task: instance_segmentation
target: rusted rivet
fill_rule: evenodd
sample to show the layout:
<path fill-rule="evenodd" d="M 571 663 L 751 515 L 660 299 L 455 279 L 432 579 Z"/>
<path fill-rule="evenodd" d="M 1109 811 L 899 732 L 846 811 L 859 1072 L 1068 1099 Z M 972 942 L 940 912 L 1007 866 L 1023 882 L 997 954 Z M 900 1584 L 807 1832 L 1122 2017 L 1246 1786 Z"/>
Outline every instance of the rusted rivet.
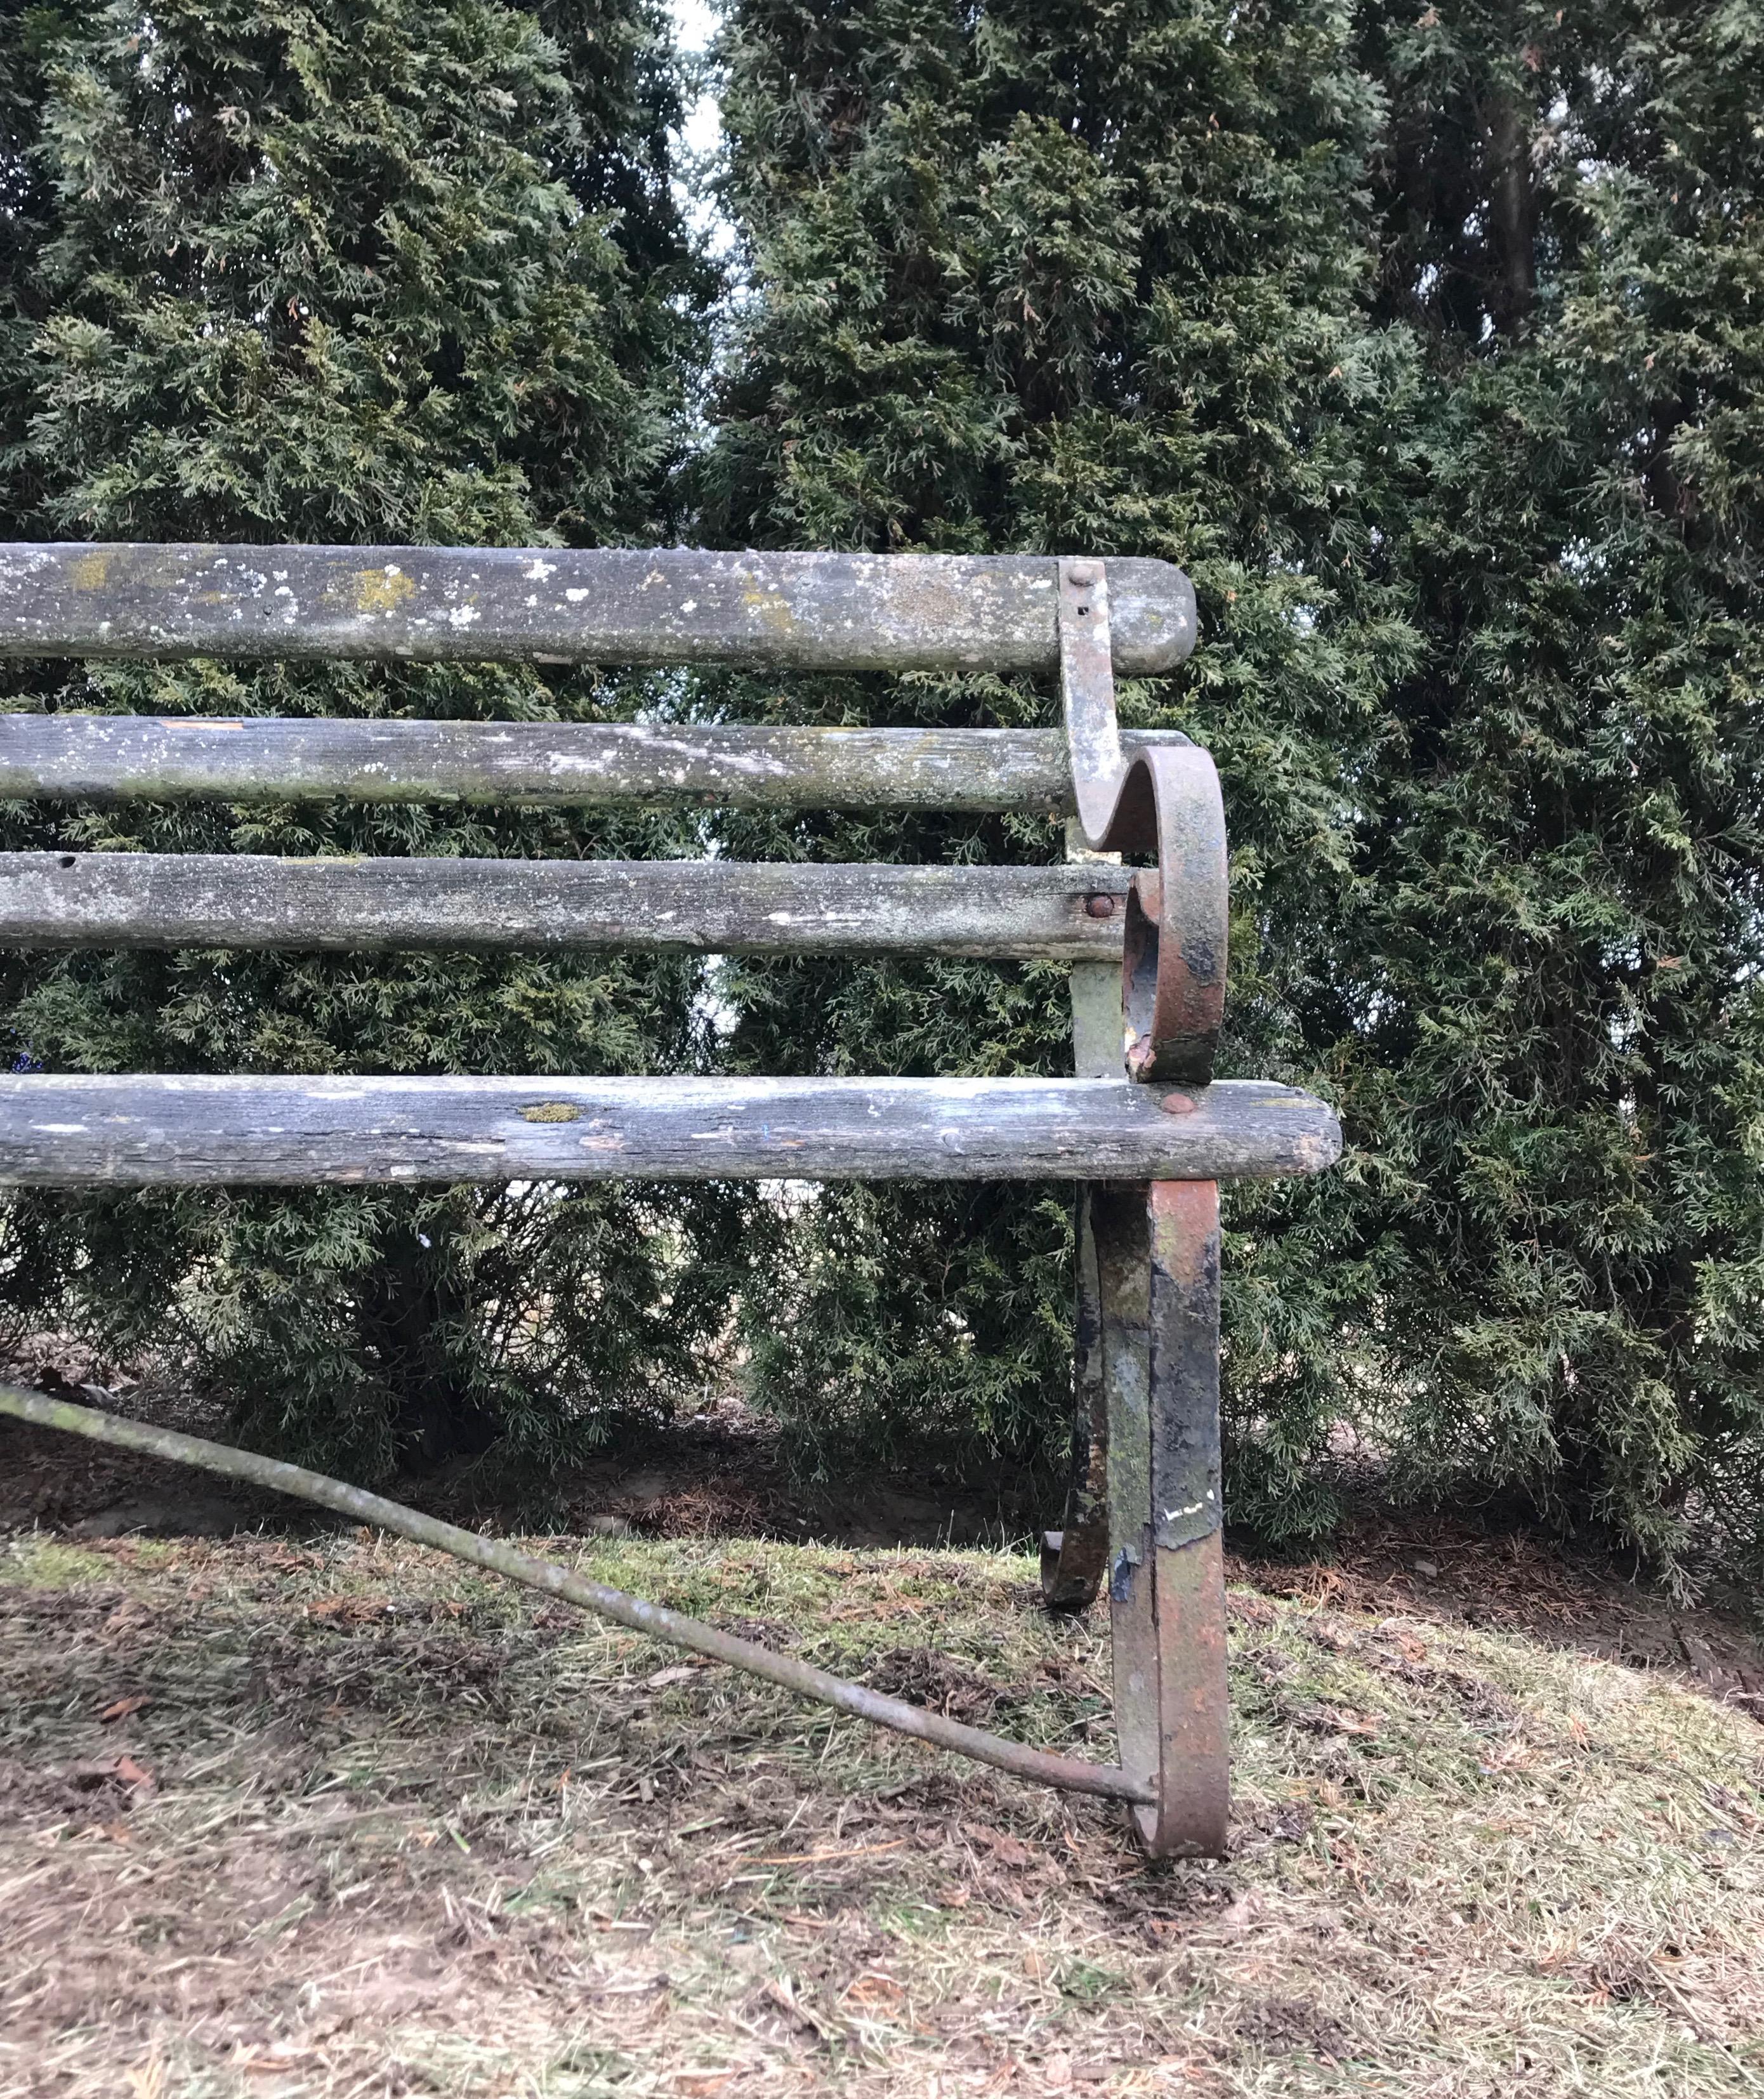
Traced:
<path fill-rule="evenodd" d="M 1197 1104 L 1191 1096 L 1183 1093 L 1173 1092 L 1165 1096 L 1160 1103 L 1164 1112 L 1174 1115 L 1184 1115 L 1194 1112 Z"/>
<path fill-rule="evenodd" d="M 1116 908 L 1116 900 L 1113 894 L 1097 893 L 1087 896 L 1085 908 L 1088 916 L 1098 919 L 1107 919 L 1114 917 Z"/>
<path fill-rule="evenodd" d="M 1094 563 L 1085 561 L 1071 562 L 1067 570 L 1068 580 L 1076 588 L 1084 589 L 1092 587 L 1097 580 L 1097 568 Z"/>

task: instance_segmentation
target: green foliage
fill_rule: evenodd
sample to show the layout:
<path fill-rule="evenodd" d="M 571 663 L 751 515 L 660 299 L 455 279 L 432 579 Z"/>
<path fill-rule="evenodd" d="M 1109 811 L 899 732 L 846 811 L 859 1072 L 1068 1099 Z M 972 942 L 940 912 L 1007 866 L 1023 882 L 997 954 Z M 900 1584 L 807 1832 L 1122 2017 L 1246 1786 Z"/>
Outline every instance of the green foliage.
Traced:
<path fill-rule="evenodd" d="M 1756 11 L 1735 6 L 1321 5 L 944 8 L 934 0 L 864 0 L 816 11 L 741 0 L 730 11 L 728 200 L 751 247 L 704 500 L 723 543 L 1140 552 L 1181 561 L 1200 590 L 1203 643 L 1181 677 L 1124 691 L 1128 718 L 1187 728 L 1219 759 L 1234 842 L 1230 1068 L 1305 1080 L 1341 1102 L 1352 1147 L 1344 1169 L 1318 1186 L 1232 1198 L 1226 1362 L 1233 1507 L 1273 1536 L 1311 1536 L 1333 1520 L 1332 1454 L 1357 1437 L 1418 1491 L 1514 1490 L 1684 1573 L 1700 1540 L 1734 1569 L 1760 1555 L 1764 1332 L 1758 616 L 1762 211 Z M 755 1313 L 757 1388 L 830 1462 L 878 1447 L 1038 1459 L 1065 1406 L 1063 1229 L 1053 1191 L 989 1199 L 918 1190 L 832 1195 L 782 1217 Z M 808 966 L 732 975 L 736 1058 L 815 1069 L 1057 1069 L 1065 1020 L 1054 972 Z M 707 696 L 719 706 L 809 719 L 1046 720 L 1049 697 L 997 679 L 733 684 Z M 814 856 L 1054 857 L 1045 826 L 858 821 L 728 827 L 730 845 Z"/>
<path fill-rule="evenodd" d="M 1301 1080 L 1340 1102 L 1351 1153 L 1324 1182 L 1231 1196 L 1226 1365 L 1232 1507 L 1275 1538 L 1327 1529 L 1344 1446 L 1379 1452 L 1415 1492 L 1514 1492 L 1678 1571 L 1764 1564 L 1764 725 L 1760 725 L 1764 223 L 1757 10 L 1736 2 L 1097 0 L 1076 7 L 730 0 L 724 200 L 746 246 L 702 456 L 686 459 L 706 352 L 706 283 L 682 240 L 668 176 L 672 75 L 649 0 L 219 0 L 64 11 L 0 4 L 0 496 L 9 535 L 596 543 L 693 531 L 719 544 L 1155 554 L 1194 575 L 1203 640 L 1182 675 L 1123 689 L 1127 719 L 1189 729 L 1220 761 L 1234 839 L 1230 1069 Z M 1054 1469 L 1069 1380 L 1067 1191 L 930 1186 L 660 1202 L 642 1190 L 21 1201 L 7 1223 L 6 1307 L 173 1341 L 292 1443 L 359 1471 L 488 1435 L 537 1458 L 687 1378 L 723 1317 L 728 1271 L 680 1250 L 738 1257 L 753 1388 L 821 1469 L 882 1459 Z M 0 990 L 17 1052 L 61 1068 L 631 1071 L 703 1058 L 692 970 L 571 957 L 178 956 L 10 959 Z M 731 962 L 717 978 L 718 1056 L 737 1070 L 1055 1072 L 1069 1057 L 1062 974 L 1044 966 Z M 21 667 L 13 706 L 585 718 L 676 694 L 526 670 L 232 667 Z M 11 809 L 7 842 L 165 850 L 546 853 L 654 850 L 688 833 L 528 812 Z M 693 703 L 728 719 L 1023 724 L 1054 719 L 1047 689 L 988 676 L 699 680 Z M 1047 860 L 1062 850 L 1050 823 L 864 815 L 719 817 L 719 848 L 763 857 Z"/>
<path fill-rule="evenodd" d="M 1764 523 L 1764 158 L 1751 90 L 1764 50 L 1756 11 L 1707 3 L 1664 15 L 1647 7 L 1460 10 L 1452 28 L 1396 10 L 1367 22 L 1367 58 L 1387 75 L 1398 115 L 1380 195 L 1389 231 L 1383 306 L 1415 325 L 1434 381 L 1399 553 L 1427 641 L 1425 659 L 1388 698 L 1396 737 L 1354 923 L 1362 1001 L 1352 1086 L 1368 1139 L 1413 1190 L 1382 1219 L 1403 1255 L 1382 1339 L 1410 1380 L 1389 1431 L 1414 1472 L 1515 1484 L 1675 1566 L 1713 1534 L 1731 1569 L 1764 1557 L 1764 733 L 1757 550 Z M 1465 183 L 1480 170 L 1491 205 L 1467 249 Z"/>
<path fill-rule="evenodd" d="M 1181 561 L 1198 583 L 1206 638 L 1190 675 L 1125 689 L 1128 719 L 1189 728 L 1219 757 L 1238 850 L 1234 1068 L 1311 1068 L 1290 1016 L 1290 979 L 1313 966 L 1315 921 L 1350 879 L 1355 787 L 1382 733 L 1379 695 L 1417 646 L 1398 593 L 1370 574 L 1370 523 L 1397 448 L 1369 433 L 1401 429 L 1414 379 L 1405 350 L 1368 328 L 1355 305 L 1370 271 L 1358 198 L 1379 107 L 1350 63 L 1339 11 L 1324 6 L 1219 14 L 1130 3 L 1064 11 L 1007 3 L 973 17 L 925 0 L 810 12 L 742 0 L 730 16 L 728 200 L 751 243 L 751 293 L 740 315 L 703 489 L 711 527 L 724 543 L 1147 553 Z M 1062 1191 L 832 1191 L 784 1223 L 783 1281 L 754 1294 L 758 1388 L 831 1465 L 857 1448 L 1045 1463 L 1060 1437 L 1069 1382 L 1069 1226 Z M 930 965 L 743 969 L 730 982 L 738 1059 L 811 1068 L 1039 1072 L 1071 1068 L 1062 973 Z M 1333 1413 L 1332 1307 L 1286 1277 L 1318 1272 L 1317 1225 L 1278 1198 L 1239 1208 L 1257 1227 L 1238 1252 L 1234 1353 L 1240 1422 L 1238 1504 L 1273 1510 L 1245 1456 Z M 716 695 L 722 704 L 814 719 L 1050 721 L 1053 696 L 1023 681 L 979 678 L 748 686 Z M 812 856 L 1049 860 L 1061 848 L 1050 824 L 858 821 L 726 827 L 730 846 Z M 1285 1521 L 1302 1524 L 1302 1470 L 1279 1472 Z"/>
<path fill-rule="evenodd" d="M 643 540 L 662 529 L 704 288 L 672 213 L 663 137 L 671 110 L 658 29 L 645 7 L 558 2 L 536 15 L 496 0 L 174 0 L 26 17 L 7 44 L 13 181 L 27 186 L 36 232 L 7 253 L 7 536 L 514 543 Z M 602 1191 L 328 1190 L 293 1196 L 200 1193 L 19 1201 L 7 1221 L 7 1300 L 15 1318 L 73 1314 L 118 1348 L 152 1338 L 235 1398 L 253 1429 L 360 1473 L 482 1443 L 499 1428 L 515 1454 L 544 1456 L 687 1380 L 715 1306 L 681 1270 L 671 1205 L 641 1188 Z M 693 1058 L 693 972 L 583 957 L 177 954 L 7 957 L 0 994 L 15 1054 L 54 1069 L 497 1072 L 662 1068 Z M 523 667 L 196 664 L 34 667 L 11 704 L 90 711 L 590 719 L 630 708 L 641 692 Z M 655 848 L 666 834 L 653 822 L 592 822 L 573 812 L 309 807 L 274 810 L 139 805 L 10 812 L 7 843 L 165 851 L 568 856 Z"/>

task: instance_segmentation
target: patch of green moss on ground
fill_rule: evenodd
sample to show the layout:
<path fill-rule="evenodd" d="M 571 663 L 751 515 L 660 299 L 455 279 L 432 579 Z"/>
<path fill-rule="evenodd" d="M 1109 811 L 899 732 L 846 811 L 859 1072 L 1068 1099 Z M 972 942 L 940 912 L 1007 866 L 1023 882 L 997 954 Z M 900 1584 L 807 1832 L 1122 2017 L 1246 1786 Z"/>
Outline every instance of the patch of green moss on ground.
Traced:
<path fill-rule="evenodd" d="M 0 1581 L 24 1587 L 58 1590 L 114 1580 L 116 1570 L 108 1559 L 91 1551 L 38 1533 L 10 1540 L 0 1550 Z"/>

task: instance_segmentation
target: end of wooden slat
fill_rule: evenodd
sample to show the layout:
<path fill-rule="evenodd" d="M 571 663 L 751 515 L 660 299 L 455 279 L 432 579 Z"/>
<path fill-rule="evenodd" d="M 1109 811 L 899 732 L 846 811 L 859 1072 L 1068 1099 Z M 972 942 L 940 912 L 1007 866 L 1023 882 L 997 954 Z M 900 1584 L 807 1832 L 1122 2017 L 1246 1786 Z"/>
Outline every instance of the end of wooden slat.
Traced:
<path fill-rule="evenodd" d="M 1173 671 L 1191 653 L 1198 637 L 1198 609 L 1193 583 L 1185 572 L 1173 563 L 1155 559 L 1128 557 L 1106 561 L 1113 667 L 1119 675 L 1152 677 Z"/>

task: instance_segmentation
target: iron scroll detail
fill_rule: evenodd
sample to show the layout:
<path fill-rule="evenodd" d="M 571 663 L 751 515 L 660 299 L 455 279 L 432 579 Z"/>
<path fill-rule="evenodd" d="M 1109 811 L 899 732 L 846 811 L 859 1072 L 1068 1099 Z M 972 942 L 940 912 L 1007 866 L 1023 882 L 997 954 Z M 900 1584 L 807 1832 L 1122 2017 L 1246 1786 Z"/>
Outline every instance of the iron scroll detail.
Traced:
<path fill-rule="evenodd" d="M 1210 1082 L 1222 1017 L 1227 953 L 1227 859 L 1223 802 L 1210 754 L 1190 743 L 1141 748 L 1129 759 L 1122 746 L 1116 715 L 1106 567 L 1093 560 L 1062 560 L 1058 565 L 1058 628 L 1062 707 L 1080 826 L 1090 848 L 1148 858 L 1155 865 L 1136 871 L 1127 899 L 1123 978 L 1124 1052 L 1127 1072 L 1135 1080 L 1199 1086 Z"/>

